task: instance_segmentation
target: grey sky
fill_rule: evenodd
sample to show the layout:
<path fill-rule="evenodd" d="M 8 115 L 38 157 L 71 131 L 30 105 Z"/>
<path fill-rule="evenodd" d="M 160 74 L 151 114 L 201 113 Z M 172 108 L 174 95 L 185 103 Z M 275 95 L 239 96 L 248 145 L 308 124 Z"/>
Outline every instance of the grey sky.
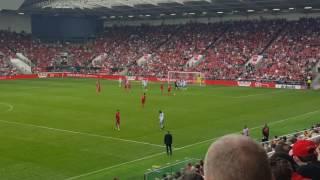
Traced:
<path fill-rule="evenodd" d="M 22 4 L 25 1 L 23 0 L 0 0 L 0 10 L 5 9 L 13 10 L 17 10 Z"/>

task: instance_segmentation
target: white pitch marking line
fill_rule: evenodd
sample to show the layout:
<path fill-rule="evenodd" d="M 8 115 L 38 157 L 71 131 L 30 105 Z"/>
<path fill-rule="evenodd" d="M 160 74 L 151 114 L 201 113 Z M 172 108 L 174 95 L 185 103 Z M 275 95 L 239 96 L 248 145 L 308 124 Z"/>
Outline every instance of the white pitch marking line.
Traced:
<path fill-rule="evenodd" d="M 285 92 L 286 91 L 282 91 L 278 90 L 280 91 L 265 92 L 267 93 L 254 94 L 241 96 L 231 97 L 229 98 L 242 98 L 251 97 L 263 95 L 274 94 Z"/>
<path fill-rule="evenodd" d="M 148 145 L 156 147 L 161 147 L 161 148 L 165 147 L 165 146 L 151 143 L 138 141 L 125 139 L 112 137 L 108 136 L 106 136 L 95 134 L 88 133 L 75 131 L 67 130 L 63 129 L 51 128 L 49 127 L 36 125 L 24 123 L 14 122 L 10 121 L 0 120 L 0 122 L 9 124 L 13 124 L 23 126 L 27 126 L 31 127 L 45 129 L 60 132 L 70 133 L 75 134 L 85 135 L 88 136 L 101 138 L 115 140 L 126 142 L 139 144 Z"/>
<path fill-rule="evenodd" d="M 128 164 L 143 160 L 148 159 L 159 156 L 163 154 L 165 154 L 165 152 L 161 152 L 163 153 L 157 153 L 153 155 L 148 156 L 130 161 L 129 161 L 112 166 L 107 167 L 99 170 L 92 171 L 87 173 L 72 177 L 65 179 L 68 180 L 72 180 L 91 175 L 108 170 Z M 269 123 L 269 125 L 271 125 L 279 123 L 286 121 L 290 119 L 293 119 L 315 113 L 320 112 L 320 108 L 319 110 L 309 112 L 299 115 L 283 119 Z M 201 144 L 218 139 L 220 137 L 215 137 L 217 138 L 214 138 L 206 140 L 188 145 L 178 148 L 174 148 L 174 150 L 179 150 L 188 148 L 196 145 Z M 263 127 L 264 126 L 258 126 L 251 128 L 251 130 L 256 129 Z M 238 133 L 240 132 L 236 132 L 234 133 Z"/>
<path fill-rule="evenodd" d="M 9 108 L 5 111 L 2 112 L 9 112 L 13 111 L 14 107 L 12 104 L 0 102 L 0 105 L 3 105 L 8 107 Z"/>
<path fill-rule="evenodd" d="M 287 91 L 283 91 L 277 90 L 279 91 L 265 92 L 267 93 L 252 94 L 240 96 L 233 96 L 223 95 L 219 95 L 211 94 L 207 96 L 210 96 L 224 98 L 238 99 L 250 97 L 259 96 L 265 95 L 274 94 L 285 92 Z"/>
<path fill-rule="evenodd" d="M 111 166 L 101 169 L 94 171 L 89 172 L 87 173 L 72 177 L 65 179 L 68 180 L 72 180 L 91 175 L 101 172 L 108 170 L 128 164 L 143 160 L 152 158 L 153 157 L 154 157 L 165 154 L 165 152 L 160 152 L 162 153 L 157 153 L 152 155 L 146 156 L 142 158 L 137 159 L 130 161 L 129 161 L 122 163 L 112 166 Z"/>
<path fill-rule="evenodd" d="M 277 124 L 291 119 L 294 119 L 308 115 L 320 112 L 320 108 L 319 110 L 309 112 L 295 116 L 283 119 L 276 121 L 274 121 L 267 124 L 271 125 Z M 206 140 L 192 144 L 184 146 L 179 148 L 175 148 L 175 150 L 185 149 L 186 148 L 194 146 L 200 144 L 211 141 L 213 141 L 219 138 L 220 137 L 216 137 L 216 138 Z M 250 128 L 250 130 L 253 130 L 264 127 L 262 126 L 255 126 L 257 127 Z M 236 132 L 234 133 L 238 133 L 240 132 Z"/>

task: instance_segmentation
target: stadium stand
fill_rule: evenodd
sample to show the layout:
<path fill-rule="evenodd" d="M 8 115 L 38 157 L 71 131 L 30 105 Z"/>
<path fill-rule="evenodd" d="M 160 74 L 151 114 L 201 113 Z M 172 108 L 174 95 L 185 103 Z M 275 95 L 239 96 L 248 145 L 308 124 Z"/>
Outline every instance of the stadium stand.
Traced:
<path fill-rule="evenodd" d="M 312 76 L 311 71 L 320 59 L 319 48 L 320 38 L 319 34 L 320 18 L 305 18 L 298 21 L 276 20 L 260 20 L 227 22 L 210 24 L 199 24 L 193 23 L 182 25 L 164 25 L 160 26 L 116 27 L 110 28 L 96 39 L 83 42 L 42 42 L 25 33 L 16 33 L 5 31 L 0 31 L 1 41 L 0 51 L 7 57 L 15 57 L 17 53 L 21 53 L 34 63 L 33 71 L 73 71 L 85 73 L 95 73 L 116 74 L 123 73 L 127 75 L 132 75 L 165 77 L 168 71 L 196 71 L 205 73 L 206 79 L 222 79 L 287 82 L 292 81 L 303 82 L 307 77 Z M 261 56 L 262 60 L 257 64 L 253 64 L 249 61 L 256 56 Z M 195 64 L 187 64 L 191 59 L 195 59 Z M 139 59 L 143 59 L 143 63 L 138 63 Z"/>
<path fill-rule="evenodd" d="M 183 180 L 186 179 L 201 180 L 205 178 L 203 178 L 204 174 L 204 162 L 203 160 L 199 160 L 192 163 L 190 162 L 185 164 L 185 166 L 181 166 L 180 170 L 168 172 L 164 172 L 166 173 L 162 174 L 161 179 L 166 180 L 175 180 L 179 179 Z M 155 177 L 154 179 L 160 179 L 160 177 Z M 152 178 L 145 177 L 145 179 L 152 179 Z"/>
<path fill-rule="evenodd" d="M 267 153 L 271 154 L 270 155 L 275 152 L 284 152 L 286 149 L 288 153 L 291 148 L 289 147 L 296 142 L 298 140 L 311 139 L 318 138 L 320 135 L 320 124 L 315 124 L 317 125 L 313 125 L 310 129 L 306 129 L 302 131 L 296 132 L 295 132 L 291 134 L 280 136 L 281 137 L 276 136 L 271 140 L 267 142 L 263 142 L 261 143 Z"/>
<path fill-rule="evenodd" d="M 268 21 L 244 21 L 229 23 L 228 26 L 228 30 L 218 42 L 208 50 L 208 53 L 206 57 L 206 61 L 197 69 L 198 71 L 207 72 L 206 75 L 209 79 L 237 79 L 241 75 L 244 70 L 244 65 L 252 56 L 256 55 L 261 54 L 271 40 L 274 39 L 278 32 L 282 27 L 285 21 L 281 20 L 272 20 Z"/>
<path fill-rule="evenodd" d="M 275 137 L 271 140 L 267 142 L 262 142 L 261 145 L 266 151 L 268 155 L 270 160 L 270 164 L 273 174 L 277 177 L 282 177 L 282 179 L 276 178 L 277 179 L 286 180 L 282 175 L 286 173 L 289 174 L 290 179 L 299 179 L 299 178 L 303 179 L 303 177 L 297 174 L 294 161 L 292 158 L 292 147 L 297 141 L 306 140 L 312 140 L 319 144 L 320 140 L 320 124 L 315 124 L 309 129 L 305 129 L 305 130 L 286 135 L 282 135 L 281 137 Z M 164 180 L 181 180 L 190 178 L 193 179 L 204 179 L 204 161 L 199 159 L 199 162 L 193 163 L 188 163 L 185 167 L 180 169 L 180 171 L 172 172 L 164 174 L 161 179 Z"/>
<path fill-rule="evenodd" d="M 3 55 L 5 54 L 1 53 L 0 54 L 0 75 L 4 76 L 9 75 L 10 75 L 11 69 L 10 63 L 8 62 L 8 58 Z"/>
<path fill-rule="evenodd" d="M 142 1 L 128 0 L 105 1 L 101 0 L 70 0 L 69 4 L 63 0 L 24 0 L 20 8 L 15 10 L 0 9 L 1 20 L 9 21 L 15 16 L 27 18 L 13 23 L 13 25 L 29 20 L 26 27 L 20 27 L 33 33 L 11 31 L 11 23 L 5 21 L 0 29 L 0 79 L 13 79 L 22 73 L 38 78 L 57 77 L 76 77 L 80 75 L 90 78 L 97 78 L 95 95 L 99 94 L 101 89 L 100 80 L 109 75 L 115 80 L 124 81 L 126 91 L 131 85 L 129 79 L 143 80 L 155 79 L 161 82 L 161 94 L 164 87 L 164 80 L 168 81 L 168 93 L 171 89 L 170 80 L 177 79 L 169 77 L 171 72 L 184 74 L 193 73 L 202 85 L 203 80 L 234 80 L 223 85 L 237 84 L 242 87 L 259 87 L 301 89 L 291 85 L 304 85 L 308 83 L 310 89 L 313 78 L 317 79 L 316 83 L 320 84 L 320 3 L 300 2 L 285 0 L 270 2 L 266 0 L 235 1 L 181 0 L 146 0 Z M 25 154 L 11 152 L 14 146 L 9 145 L 3 153 L 11 156 L 6 159 L 12 166 L 5 167 L 1 176 L 11 173 L 13 178 L 21 171 L 21 177 L 46 177 L 60 179 L 97 178 L 109 175 L 107 171 L 132 173 L 145 171 L 146 167 L 151 167 L 145 175 L 145 179 L 172 180 L 234 180 L 242 179 L 249 180 L 320 180 L 320 124 L 315 124 L 310 128 L 269 139 L 269 132 L 261 141 L 250 137 L 249 132 L 245 135 L 235 134 L 204 141 L 197 137 L 180 143 L 174 148 L 181 151 L 187 147 L 196 147 L 203 143 L 199 149 L 205 147 L 209 141 L 214 141 L 203 160 L 185 157 L 182 161 L 178 160 L 193 150 L 192 156 L 198 156 L 201 151 L 197 149 L 184 152 L 165 160 L 155 148 L 164 148 L 159 144 L 153 144 L 145 137 L 158 137 L 142 130 L 131 139 L 127 133 L 113 138 L 109 132 L 105 135 L 93 132 L 99 124 L 90 131 L 79 126 L 69 130 L 55 122 L 55 128 L 37 123 L 28 122 L 28 118 L 15 121 L 14 112 L 27 112 L 33 119 L 35 113 L 29 109 L 23 110 L 13 102 L 0 102 L 4 110 L 0 113 L 9 120 L 0 120 L 5 126 L 14 125 L 23 127 L 13 128 L 15 136 L 9 137 L 10 143 L 23 145 L 30 144 L 29 150 L 37 150 L 43 141 L 21 136 L 15 132 L 23 128 L 36 128 L 61 133 L 83 135 L 100 138 L 94 146 L 98 144 L 102 149 L 90 149 L 89 144 L 79 144 L 80 140 L 74 139 L 76 146 L 66 146 L 70 141 L 61 141 L 62 145 L 45 142 L 44 150 L 49 149 L 49 153 L 36 151 L 32 154 L 46 155 L 43 162 L 41 156 L 24 157 Z M 302 99 L 287 97 L 291 101 L 279 103 L 281 99 L 262 106 L 264 99 L 278 99 L 272 92 L 257 91 L 253 94 L 230 96 L 225 96 L 235 107 L 236 111 L 230 108 L 228 104 L 210 105 L 206 107 L 220 111 L 225 108 L 232 119 L 236 119 L 241 105 L 254 100 L 254 96 L 259 97 L 259 109 L 252 108 L 255 104 L 245 107 L 249 111 L 248 115 L 242 112 L 240 119 L 250 122 L 257 111 L 264 111 L 276 103 L 292 111 L 302 108 L 306 104 L 317 106 L 315 102 L 297 103 Z M 76 25 L 83 27 L 90 27 L 91 32 L 80 37 L 74 36 L 67 40 L 59 36 L 37 38 L 34 21 L 44 17 L 50 19 L 70 19 L 57 28 L 64 35 L 69 26 L 81 31 Z M 94 167 L 73 166 L 70 170 L 58 169 L 57 162 L 84 157 L 89 152 L 93 159 L 108 163 L 93 162 Z M 25 95 L 27 89 L 39 89 L 36 98 L 47 102 L 51 99 L 39 98 L 43 94 L 51 94 L 37 86 L 21 88 L 22 94 L 7 85 L 20 104 L 29 99 L 19 97 Z M 319 110 L 309 112 L 273 122 L 276 123 L 294 119 L 304 120 L 308 116 L 313 123 Z M 131 150 L 131 142 L 134 151 L 135 146 L 149 145 L 156 150 L 137 149 L 136 160 L 128 154 L 123 155 L 121 151 Z M 115 155 L 111 152 L 108 143 L 100 145 L 101 138 L 128 143 L 114 149 Z M 32 70 L 34 74 L 26 74 L 13 61 L 18 59 Z M 265 112 L 266 117 L 275 112 L 272 117 L 285 116 L 287 112 L 275 111 Z M 229 120 L 229 116 L 223 117 L 219 111 L 217 115 L 220 122 Z M 209 134 L 195 125 L 197 136 L 202 131 L 206 138 Z M 45 105 L 50 108 L 56 106 L 66 109 L 63 103 Z M 67 148 L 66 152 L 56 159 L 56 152 L 61 152 L 61 148 Z M 161 166 L 148 164 L 146 159 L 157 161 Z M 216 127 L 208 120 L 204 125 L 220 129 L 220 124 Z M 221 126 L 222 131 L 216 132 L 217 136 L 228 132 Z M 60 112 L 52 108 L 58 114 L 65 115 L 71 111 Z M 46 116 L 39 113 L 38 117 L 45 120 Z M 227 125 L 239 125 L 231 121 Z M 291 121 L 295 126 L 291 127 L 297 127 L 297 121 Z M 58 96 L 65 99 L 69 94 Z M 58 135 L 48 140 L 59 139 Z M 52 136 L 43 136 L 45 141 Z M 125 165 L 136 163 L 136 167 Z M 239 99 L 251 98 L 246 102 Z M 110 156 L 115 162 L 108 162 Z M 89 106 L 96 110 L 101 107 Z M 71 158 L 63 155 L 73 154 Z M 12 154 L 21 154 L 16 158 Z M 311 95 L 306 100 L 313 100 Z M 186 98 L 193 105 L 197 104 Z M 79 158 L 79 163 L 86 162 Z M 291 107 L 292 103 L 300 105 Z M 37 170 L 44 174 L 39 176 Z M 202 102 L 207 99 L 198 98 Z M 78 156 L 74 151 L 81 152 Z M 40 137 L 38 132 L 34 137 Z M 52 158 L 53 164 L 48 163 Z M 124 77 L 119 75 L 138 77 Z M 140 25 L 144 23 L 153 25 Z"/>
<path fill-rule="evenodd" d="M 307 19 L 302 19 L 298 21 L 286 22 L 287 24 L 282 32 L 265 52 L 266 60 L 260 67 L 246 74 L 245 79 L 262 80 L 289 81 L 303 81 L 307 76 L 311 76 L 311 71 L 314 66 L 318 61 L 320 56 L 319 51 L 319 45 L 320 41 L 319 34 L 319 19 L 314 19 L 311 18 Z"/>

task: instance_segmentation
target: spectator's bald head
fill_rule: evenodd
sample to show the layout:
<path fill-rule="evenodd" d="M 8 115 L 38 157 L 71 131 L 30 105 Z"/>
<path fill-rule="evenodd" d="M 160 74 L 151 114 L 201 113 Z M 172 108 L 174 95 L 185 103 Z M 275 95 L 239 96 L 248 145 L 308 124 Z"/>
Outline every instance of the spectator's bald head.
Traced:
<path fill-rule="evenodd" d="M 268 159 L 266 153 L 262 147 L 251 139 L 247 137 L 238 135 L 229 135 L 221 138 L 211 145 L 207 153 L 205 161 L 204 172 L 206 180 L 237 180 L 241 179 L 246 180 L 271 180 L 272 178 L 271 171 L 269 166 Z"/>

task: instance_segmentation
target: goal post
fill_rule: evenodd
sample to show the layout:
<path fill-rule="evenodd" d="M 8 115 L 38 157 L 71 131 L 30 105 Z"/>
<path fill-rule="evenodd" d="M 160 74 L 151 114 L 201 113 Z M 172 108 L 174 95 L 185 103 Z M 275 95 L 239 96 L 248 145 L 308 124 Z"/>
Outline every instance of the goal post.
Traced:
<path fill-rule="evenodd" d="M 205 85 L 204 80 L 205 80 L 204 76 L 205 77 L 203 73 L 199 72 L 193 72 L 175 71 L 168 71 L 167 80 L 168 84 L 176 81 L 183 80 L 187 82 L 189 84 L 193 84 L 203 86 Z"/>

